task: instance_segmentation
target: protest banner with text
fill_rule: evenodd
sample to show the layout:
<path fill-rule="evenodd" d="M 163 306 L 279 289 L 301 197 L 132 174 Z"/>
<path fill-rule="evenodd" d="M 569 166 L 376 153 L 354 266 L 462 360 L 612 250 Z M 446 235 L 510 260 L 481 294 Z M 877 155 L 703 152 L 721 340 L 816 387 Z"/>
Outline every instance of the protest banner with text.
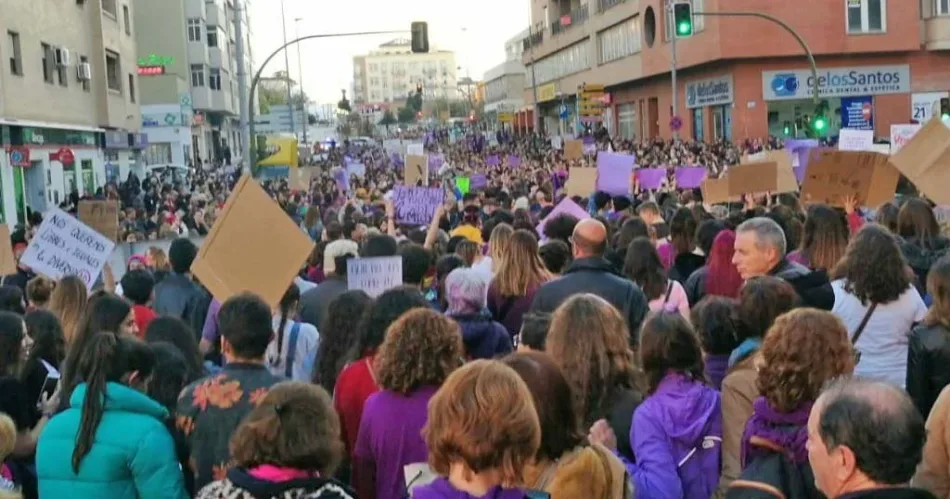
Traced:
<path fill-rule="evenodd" d="M 61 210 L 54 208 L 48 210 L 40 227 L 21 257 L 21 262 L 39 273 L 56 280 L 68 275 L 76 275 L 86 284 L 87 289 L 91 290 L 115 246 L 114 242 Z"/>
<path fill-rule="evenodd" d="M 347 261 L 347 284 L 349 290 L 361 290 L 367 293 L 371 298 L 375 298 L 384 292 L 388 290 L 402 285 L 402 259 L 398 256 L 388 257 L 354 258 Z"/>
<path fill-rule="evenodd" d="M 442 189 L 436 188 L 395 186 L 393 194 L 393 206 L 396 213 L 396 221 L 401 224 L 416 225 L 425 225 L 430 223 L 437 208 L 442 204 L 444 197 Z"/>

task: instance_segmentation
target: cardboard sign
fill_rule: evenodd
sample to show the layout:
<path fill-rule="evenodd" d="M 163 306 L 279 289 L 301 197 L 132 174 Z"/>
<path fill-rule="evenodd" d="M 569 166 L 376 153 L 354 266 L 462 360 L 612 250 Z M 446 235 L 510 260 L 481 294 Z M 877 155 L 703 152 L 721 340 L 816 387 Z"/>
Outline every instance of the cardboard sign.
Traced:
<path fill-rule="evenodd" d="M 578 205 L 571 198 L 565 198 L 537 225 L 536 230 L 538 234 L 542 234 L 547 222 L 561 214 L 568 214 L 573 216 L 580 220 L 590 218 L 590 214 L 584 209 Z"/>
<path fill-rule="evenodd" d="M 571 167 L 569 170 L 569 176 L 564 186 L 568 196 L 587 196 L 594 192 L 596 188 L 597 178 L 597 169 L 588 167 Z"/>
<path fill-rule="evenodd" d="M 246 290 L 257 294 L 274 310 L 315 245 L 310 239 L 266 192 L 247 174 L 238 181 L 219 217 L 201 246 L 191 268 L 192 272 L 220 303 Z"/>
<path fill-rule="evenodd" d="M 577 160 L 583 157 L 583 140 L 564 140 L 564 155 L 567 160 Z"/>
<path fill-rule="evenodd" d="M 938 119 L 932 119 L 922 128 L 895 154 L 890 157 L 890 162 L 916 186 L 920 191 L 937 204 L 950 204 L 950 130 Z"/>
<path fill-rule="evenodd" d="M 310 185 L 312 170 L 305 168 L 292 168 L 290 171 L 290 188 L 293 190 L 306 191 L 310 191 Z"/>
<path fill-rule="evenodd" d="M 412 155 L 406 156 L 406 166 L 404 172 L 404 184 L 407 186 L 419 186 L 417 185 L 428 186 L 429 169 L 426 156 Z"/>
<path fill-rule="evenodd" d="M 347 263 L 347 284 L 349 290 L 361 290 L 367 293 L 370 297 L 375 298 L 384 292 L 388 290 L 402 285 L 402 258 L 398 256 L 391 257 L 379 257 L 350 259 Z"/>
<path fill-rule="evenodd" d="M 729 188 L 728 192 L 730 196 L 737 196 L 745 194 L 762 193 L 774 191 L 778 183 L 778 164 L 775 162 L 756 162 L 752 163 L 745 163 L 729 167 L 727 176 Z"/>
<path fill-rule="evenodd" d="M 437 208 L 443 203 L 444 197 L 442 189 L 436 188 L 395 186 L 393 193 L 393 206 L 396 213 L 396 222 L 401 224 L 420 225 L 426 225 L 430 223 Z"/>
<path fill-rule="evenodd" d="M 843 198 L 855 195 L 860 206 L 875 207 L 892 199 L 895 193 L 900 174 L 888 161 L 888 156 L 873 152 L 823 150 L 817 149 L 812 151 L 802 188 L 801 200 L 806 203 L 821 203 L 833 206 L 843 206 Z"/>
<path fill-rule="evenodd" d="M 707 204 L 714 204 L 734 202 L 739 202 L 741 198 L 738 196 L 732 196 L 729 192 L 729 182 L 728 178 L 712 179 L 707 178 L 700 186 L 703 198 L 703 202 Z"/>
<path fill-rule="evenodd" d="M 775 185 L 769 184 L 770 188 L 763 191 L 747 191 L 739 193 L 733 191 L 732 195 L 768 192 L 775 194 L 794 192 L 799 192 L 799 183 L 792 165 L 792 157 L 787 151 L 781 150 L 774 151 L 763 151 L 754 156 L 750 155 L 743 158 L 742 164 L 761 165 L 775 164 Z M 739 174 L 748 175 L 756 175 L 756 170 L 749 169 Z M 729 168 L 729 177 L 732 177 L 735 166 Z M 768 181 L 771 182 L 771 169 L 768 174 Z M 764 168 L 772 168 L 770 165 Z M 747 180 L 742 178 L 743 182 Z"/>
<path fill-rule="evenodd" d="M 36 272 L 57 280 L 67 275 L 76 275 L 86 284 L 87 289 L 91 290 L 115 246 L 114 242 L 56 207 L 47 211 L 42 224 L 21 257 L 20 262 L 32 268 Z"/>
<path fill-rule="evenodd" d="M 5 276 L 15 274 L 17 270 L 15 258 L 12 248 L 11 238 L 9 228 L 6 224 L 0 224 L 0 275 Z"/>
<path fill-rule="evenodd" d="M 79 220 L 114 242 L 118 242 L 119 238 L 119 228 L 118 219 L 119 203 L 115 200 L 81 200 L 78 205 L 78 214 Z"/>

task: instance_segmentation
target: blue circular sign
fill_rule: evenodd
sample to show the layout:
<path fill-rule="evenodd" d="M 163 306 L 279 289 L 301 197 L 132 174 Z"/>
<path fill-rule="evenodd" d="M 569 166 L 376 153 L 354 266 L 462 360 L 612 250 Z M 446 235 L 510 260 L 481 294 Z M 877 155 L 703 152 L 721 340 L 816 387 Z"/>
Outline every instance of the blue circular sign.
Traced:
<path fill-rule="evenodd" d="M 25 158 L 22 152 L 17 149 L 13 149 L 10 154 L 11 163 L 15 165 L 19 165 L 23 163 Z"/>

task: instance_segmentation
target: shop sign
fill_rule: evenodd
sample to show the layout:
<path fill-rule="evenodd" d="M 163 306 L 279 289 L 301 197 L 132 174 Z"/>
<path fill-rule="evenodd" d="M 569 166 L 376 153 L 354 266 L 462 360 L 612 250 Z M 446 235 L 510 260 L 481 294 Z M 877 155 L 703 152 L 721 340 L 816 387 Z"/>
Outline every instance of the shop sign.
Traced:
<path fill-rule="evenodd" d="M 841 99 L 841 127 L 846 129 L 867 130 L 874 130 L 873 117 L 873 102 L 871 96 L 863 96 L 859 97 L 849 97 Z"/>
<path fill-rule="evenodd" d="M 550 84 L 543 85 L 539 87 L 537 92 L 538 98 L 538 102 L 544 102 L 555 99 L 557 96 L 557 88 L 555 83 L 548 83 Z"/>
<path fill-rule="evenodd" d="M 139 57 L 137 61 L 138 66 L 168 66 L 174 64 L 175 60 L 174 57 L 160 56 L 155 54 L 151 54 L 146 57 Z"/>
<path fill-rule="evenodd" d="M 137 74 L 140 76 L 152 76 L 165 74 L 165 66 L 137 66 Z"/>
<path fill-rule="evenodd" d="M 819 97 L 826 98 L 904 93 L 910 93 L 910 66 L 905 64 L 901 65 L 826 68 L 818 69 L 818 82 Z M 812 98 L 812 90 L 815 80 L 810 69 L 791 69 L 775 71 L 763 71 L 762 76 L 764 101 L 808 99 Z"/>
<path fill-rule="evenodd" d="M 128 133 L 123 131 L 105 131 L 105 149 L 128 149 L 129 146 Z"/>
<path fill-rule="evenodd" d="M 50 153 L 49 160 L 52 161 L 59 161 L 63 166 L 67 167 L 72 166 L 75 162 L 75 158 L 74 154 L 72 150 L 64 147 L 53 153 Z"/>
<path fill-rule="evenodd" d="M 10 148 L 9 155 L 11 166 L 18 167 L 27 168 L 31 166 L 30 155 L 30 151 L 28 148 L 20 146 L 14 146 Z"/>
<path fill-rule="evenodd" d="M 708 106 L 713 106 L 731 104 L 734 99 L 734 92 L 733 79 L 732 75 L 725 75 L 723 76 L 687 83 L 685 88 L 686 92 L 686 107 L 690 109 Z"/>

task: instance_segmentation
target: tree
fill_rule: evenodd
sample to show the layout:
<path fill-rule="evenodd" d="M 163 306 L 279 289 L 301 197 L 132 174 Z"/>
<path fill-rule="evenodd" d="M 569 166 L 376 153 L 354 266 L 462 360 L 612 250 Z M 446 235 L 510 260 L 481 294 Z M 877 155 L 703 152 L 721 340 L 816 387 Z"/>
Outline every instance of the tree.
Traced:
<path fill-rule="evenodd" d="M 379 123 L 381 125 L 388 127 L 397 123 L 397 119 L 396 118 L 390 109 L 386 109 Z"/>
<path fill-rule="evenodd" d="M 276 105 L 283 105 L 287 103 L 286 92 L 274 87 L 266 86 L 260 86 L 258 92 L 261 114 L 266 114 L 270 112 L 270 107 Z"/>
<path fill-rule="evenodd" d="M 422 111 L 423 101 L 421 94 L 415 92 L 411 92 L 408 96 L 406 100 L 406 106 L 416 112 Z"/>
<path fill-rule="evenodd" d="M 317 124 L 318 122 L 317 116 L 311 113 L 308 113 L 307 117 L 308 121 L 308 124 L 312 126 Z"/>
<path fill-rule="evenodd" d="M 404 125 L 412 123 L 416 118 L 416 111 L 415 111 L 407 105 L 407 107 L 403 107 L 398 109 L 397 115 L 397 119 L 399 123 Z"/>
<path fill-rule="evenodd" d="M 305 109 L 309 103 L 309 98 L 305 92 L 301 91 L 297 91 L 291 95 L 292 103 L 294 109 L 298 110 Z"/>

